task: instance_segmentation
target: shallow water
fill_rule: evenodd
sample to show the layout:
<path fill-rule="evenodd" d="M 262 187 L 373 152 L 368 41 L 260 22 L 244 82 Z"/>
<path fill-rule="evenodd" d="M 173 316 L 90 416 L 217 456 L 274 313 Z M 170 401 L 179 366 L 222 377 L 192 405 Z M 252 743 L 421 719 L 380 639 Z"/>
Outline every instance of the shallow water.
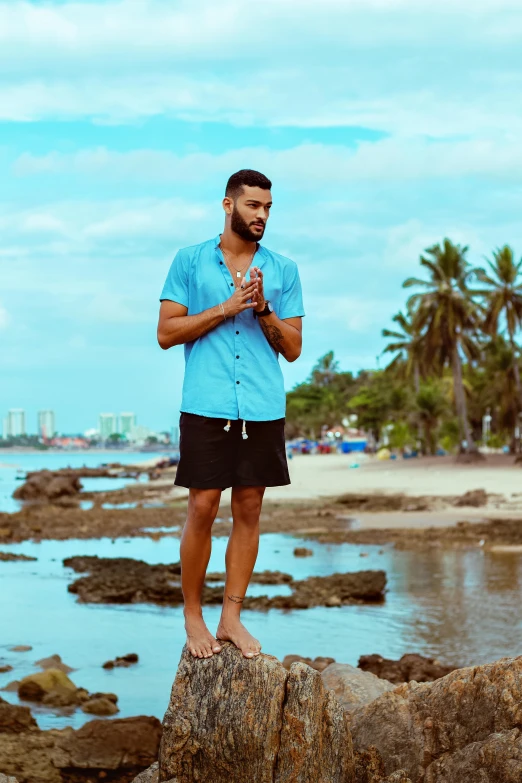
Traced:
<path fill-rule="evenodd" d="M 276 569 L 291 573 L 296 578 L 371 568 L 384 568 L 388 575 L 388 592 L 384 604 L 311 609 L 298 611 L 243 612 L 246 625 L 261 639 L 265 651 L 282 658 L 285 654 L 330 655 L 340 661 L 356 664 L 360 655 L 377 652 L 395 658 L 413 650 L 455 665 L 481 664 L 506 655 L 522 654 L 522 628 L 520 612 L 522 593 L 522 555 L 493 555 L 482 550 L 406 552 L 387 547 L 348 545 L 324 545 L 279 534 L 262 535 L 257 570 Z M 154 563 L 178 561 L 180 540 L 169 537 L 156 541 L 146 538 L 26 542 L 1 548 L 38 557 L 36 562 L 0 562 L 0 660 L 14 665 L 14 671 L 0 675 L 0 687 L 35 670 L 33 663 L 40 658 L 56 653 L 77 670 L 70 675 L 76 684 L 94 691 L 113 691 L 119 695 L 120 718 L 140 714 L 163 717 L 184 639 L 181 607 L 81 605 L 67 590 L 67 584 L 80 576 L 62 566 L 62 558 L 73 555 L 128 556 Z M 71 716 L 32 708 L 41 728 L 81 725 L 91 718 L 78 711 Z M 141 660 L 136 666 L 108 671 L 100 668 L 104 660 L 135 651 Z M 214 539 L 210 570 L 223 571 L 226 538 Z M 250 594 L 275 594 L 289 591 L 286 586 L 252 586 Z M 204 612 L 211 629 L 215 630 L 219 616 L 219 607 L 209 607 Z M 314 549 L 314 557 L 294 558 L 292 550 L 298 545 Z M 25 653 L 9 652 L 9 646 L 29 643 L 34 649 Z M 8 701 L 17 702 L 16 694 L 0 692 Z"/>
<path fill-rule="evenodd" d="M 22 482 L 19 478 L 24 476 L 26 472 L 46 469 L 53 470 L 68 467 L 99 467 L 102 463 L 117 462 L 126 465 L 143 462 L 156 457 L 165 456 L 158 453 L 108 451 L 104 452 L 24 452 L 3 454 L 0 448 L 0 512 L 15 512 L 21 507 L 21 503 L 13 499 L 12 495 L 15 490 Z M 91 478 L 82 478 L 81 482 L 85 491 L 104 491 L 120 489 L 135 481 L 131 479 Z M 148 476 L 144 475 L 141 480 L 146 480 Z"/>

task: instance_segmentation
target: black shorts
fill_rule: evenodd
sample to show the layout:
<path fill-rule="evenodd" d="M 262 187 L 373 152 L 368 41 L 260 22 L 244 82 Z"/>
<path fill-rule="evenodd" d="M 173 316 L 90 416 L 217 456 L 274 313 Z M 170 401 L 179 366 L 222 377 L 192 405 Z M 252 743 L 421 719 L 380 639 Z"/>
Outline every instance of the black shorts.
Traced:
<path fill-rule="evenodd" d="M 229 432 L 225 431 L 226 419 L 208 417 L 182 412 L 180 418 L 180 458 L 175 480 L 176 485 L 191 488 L 223 489 L 236 486 L 280 486 L 290 484 L 286 453 L 284 430 L 285 418 L 267 421 L 248 421 L 246 425 L 247 439 L 242 438 L 242 420 L 232 420 Z"/>

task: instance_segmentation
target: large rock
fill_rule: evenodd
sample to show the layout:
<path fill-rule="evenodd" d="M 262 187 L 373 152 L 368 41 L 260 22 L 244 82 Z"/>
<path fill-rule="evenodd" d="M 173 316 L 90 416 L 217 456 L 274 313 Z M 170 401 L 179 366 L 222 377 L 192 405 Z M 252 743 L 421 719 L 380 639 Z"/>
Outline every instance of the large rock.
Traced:
<path fill-rule="evenodd" d="M 159 759 L 159 781 L 177 783 L 204 781 L 215 783 L 311 783 L 354 783 L 354 767 L 350 736 L 342 709 L 333 696 L 324 689 L 320 674 L 302 663 L 294 664 L 289 672 L 272 656 L 262 655 L 248 661 L 232 644 L 225 644 L 221 653 L 206 660 L 195 659 L 184 649 L 165 716 Z"/>
<path fill-rule="evenodd" d="M 333 692 L 345 711 L 349 712 L 356 708 L 369 703 L 387 691 L 393 690 L 395 686 L 391 683 L 376 676 L 369 672 L 365 672 L 349 664 L 333 663 L 322 671 L 323 685 Z"/>
<path fill-rule="evenodd" d="M 61 475 L 48 470 L 44 470 L 37 472 L 28 474 L 27 480 L 14 491 L 13 497 L 20 500 L 27 501 L 51 502 L 66 497 L 77 496 L 82 489 L 82 485 L 77 475 Z"/>
<path fill-rule="evenodd" d="M 456 669 L 456 667 L 442 664 L 436 659 L 423 656 L 416 653 L 410 653 L 402 656 L 399 660 L 387 659 L 377 654 L 361 656 L 358 662 L 358 667 L 364 671 L 373 673 L 378 677 L 397 684 L 414 680 L 418 682 L 426 682 L 433 681 L 448 674 Z"/>
<path fill-rule="evenodd" d="M 285 669 L 290 670 L 293 663 L 301 662 L 306 664 L 317 671 L 322 672 L 329 666 L 335 662 L 335 658 L 318 656 L 313 660 L 309 657 L 305 657 L 294 654 L 290 654 L 285 656 L 282 662 Z"/>
<path fill-rule="evenodd" d="M 522 750 L 520 730 L 522 723 L 522 657 L 502 659 L 489 665 L 459 669 L 432 683 L 411 682 L 400 686 L 352 713 L 350 725 L 355 750 L 362 753 L 373 746 L 382 760 L 385 773 L 390 774 L 403 768 L 414 783 L 509 783 L 522 780 Z"/>
<path fill-rule="evenodd" d="M 0 697 L 0 733 L 21 733 L 37 726 L 36 720 L 33 717 L 28 707 L 11 704 Z"/>
<path fill-rule="evenodd" d="M 8 775 L 15 775 L 20 783 L 86 783 L 90 780 L 106 780 L 121 783 L 130 783 L 140 771 L 157 761 L 161 731 L 161 722 L 153 717 L 138 716 L 133 718 L 108 720 L 92 720 L 78 730 L 67 729 L 42 731 L 37 728 L 21 733 L 14 734 L 0 733 L 0 768 Z"/>
<path fill-rule="evenodd" d="M 0 783 L 18 783 L 17 779 L 15 777 L 11 776 L 7 776 L 2 773 L 0 773 Z"/>

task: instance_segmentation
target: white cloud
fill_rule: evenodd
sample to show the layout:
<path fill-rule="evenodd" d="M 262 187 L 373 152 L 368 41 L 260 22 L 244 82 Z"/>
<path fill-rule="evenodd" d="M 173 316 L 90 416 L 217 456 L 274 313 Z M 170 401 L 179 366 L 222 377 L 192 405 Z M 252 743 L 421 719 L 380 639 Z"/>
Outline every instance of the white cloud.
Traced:
<path fill-rule="evenodd" d="M 153 0 L 131 0 L 116 2 L 31 5 L 25 2 L 0 3 L 0 62 L 4 75 L 0 91 L 0 116 L 7 119 L 86 117 L 115 122 L 162 114 L 196 120 L 221 120 L 240 125 L 365 125 L 408 135 L 446 136 L 450 134 L 519 132 L 521 125 L 518 48 L 522 25 L 522 8 L 517 0 L 442 0 L 436 4 L 425 0 L 330 0 L 301 2 L 297 13 L 294 0 L 269 0 L 247 12 L 242 0 L 227 0 L 217 5 L 210 0 L 170 3 Z"/>

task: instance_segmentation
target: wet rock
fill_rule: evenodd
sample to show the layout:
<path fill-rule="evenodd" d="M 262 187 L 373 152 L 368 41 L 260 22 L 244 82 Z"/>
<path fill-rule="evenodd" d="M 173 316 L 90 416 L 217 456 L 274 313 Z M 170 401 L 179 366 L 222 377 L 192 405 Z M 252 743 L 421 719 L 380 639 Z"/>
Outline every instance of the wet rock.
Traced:
<path fill-rule="evenodd" d="M 308 657 L 304 657 L 293 654 L 285 656 L 282 662 L 285 669 L 290 670 L 293 663 L 301 662 L 306 664 L 317 671 L 321 672 L 331 664 L 335 662 L 335 659 L 327 657 L 317 657 L 313 660 Z"/>
<path fill-rule="evenodd" d="M 10 648 L 9 649 L 10 651 L 15 652 L 25 652 L 29 651 L 33 649 L 32 646 L 28 645 L 17 645 Z"/>
<path fill-rule="evenodd" d="M 17 554 L 10 552 L 0 552 L 0 561 L 6 562 L 25 561 L 36 561 L 37 558 L 21 554 Z"/>
<path fill-rule="evenodd" d="M 299 557 L 309 557 L 314 555 L 314 554 L 313 550 L 305 547 L 296 547 L 293 552 L 294 556 Z"/>
<path fill-rule="evenodd" d="M 129 783 L 141 772 L 157 760 L 162 723 L 153 717 L 139 716 L 132 718 L 107 720 L 93 719 L 78 730 L 71 729 L 42 731 L 36 729 L 20 734 L 0 734 L 0 768 L 8 775 L 15 774 L 20 783 L 85 783 L 96 780 L 104 780 L 120 783 Z"/>
<path fill-rule="evenodd" d="M 348 713 L 356 708 L 369 703 L 386 691 L 393 690 L 394 686 L 391 682 L 381 679 L 373 674 L 347 664 L 339 663 L 333 663 L 322 672 L 323 682 L 326 688 L 333 691 L 337 699 Z"/>
<path fill-rule="evenodd" d="M 245 659 L 233 645 L 225 644 L 221 653 L 207 660 L 196 660 L 184 649 L 164 719 L 159 759 L 159 780 L 180 783 L 192 783 L 197 780 L 219 783 L 309 783 L 316 780 L 325 783 L 354 783 L 353 761 L 350 736 L 342 709 L 331 693 L 325 692 L 319 673 L 300 663 L 294 664 L 289 673 L 273 656 L 261 655 L 251 660 Z"/>
<path fill-rule="evenodd" d="M 7 664 L 3 665 L 0 665 L 0 673 L 6 673 L 13 670 L 13 668 L 11 665 Z"/>
<path fill-rule="evenodd" d="M 394 494 L 374 493 L 370 494 L 354 493 L 348 493 L 337 498 L 336 502 L 348 509 L 367 511 L 371 512 L 402 511 L 421 511 L 430 510 L 433 506 L 434 501 L 430 498 L 424 497 L 411 497 L 400 493 Z"/>
<path fill-rule="evenodd" d="M 33 717 L 28 707 L 11 704 L 0 698 L 0 733 L 20 733 L 37 726 L 36 720 Z"/>
<path fill-rule="evenodd" d="M 68 558 L 63 561 L 65 566 L 81 572 L 90 571 L 89 575 L 80 578 L 68 586 L 69 591 L 78 595 L 80 601 L 95 603 L 156 603 L 162 605 L 181 605 L 183 601 L 180 579 L 180 564 L 165 565 L 161 564 L 153 565 L 129 558 L 99 558 L 94 556 Z M 314 606 L 331 606 L 383 600 L 386 582 L 386 572 L 376 570 L 326 576 L 293 581 L 291 576 L 277 572 L 265 572 L 255 575 L 252 581 L 269 584 L 290 584 L 293 593 L 288 596 L 247 596 L 243 604 L 244 609 L 266 610 L 271 608 L 288 609 L 302 609 Z M 204 585 L 202 598 L 204 604 L 221 604 L 223 599 L 223 588 Z M 210 574 L 211 578 L 224 579 L 224 574 Z"/>
<path fill-rule="evenodd" d="M 522 780 L 522 749 L 520 729 L 522 722 L 522 657 L 503 659 L 488 665 L 459 669 L 433 682 L 425 683 L 412 682 L 403 684 L 353 712 L 350 724 L 355 750 L 361 752 L 373 747 L 383 762 L 385 773 L 390 775 L 400 769 L 404 770 L 414 783 L 509 783 Z"/>
<path fill-rule="evenodd" d="M 361 656 L 358 663 L 359 668 L 366 672 L 370 672 L 380 678 L 396 684 L 414 680 L 418 682 L 429 682 L 445 676 L 457 668 L 442 664 L 436 659 L 414 653 L 404 655 L 398 660 L 387 659 L 377 654 Z"/>
<path fill-rule="evenodd" d="M 81 708 L 83 712 L 100 716 L 105 716 L 114 715 L 120 711 L 116 705 L 117 698 L 108 698 L 114 694 L 93 694 L 88 700 L 83 703 Z"/>
<path fill-rule="evenodd" d="M 59 670 L 67 674 L 76 670 L 62 662 L 61 655 L 56 654 L 43 658 L 35 662 L 35 665 L 45 670 L 49 668 Z"/>
<path fill-rule="evenodd" d="M 62 707 L 75 706 L 81 706 L 84 711 L 102 715 L 115 714 L 119 710 L 115 706 L 117 699 L 116 694 L 107 694 L 101 693 L 89 694 L 86 689 L 77 687 L 64 672 L 58 669 L 47 669 L 46 671 L 29 675 L 19 681 L 17 690 L 19 698 L 26 700 L 40 703 L 46 706 Z M 104 702 L 111 702 L 112 706 Z"/>
<path fill-rule="evenodd" d="M 128 667 L 138 662 L 139 659 L 137 653 L 130 653 L 123 656 L 117 657 L 113 660 L 109 660 L 103 664 L 103 668 L 107 669 L 111 669 L 115 667 Z"/>
<path fill-rule="evenodd" d="M 484 489 L 475 489 L 477 490 L 472 490 L 465 493 L 460 497 L 455 499 L 454 504 L 457 507 L 481 507 L 487 505 L 488 499 L 488 495 Z"/>
<path fill-rule="evenodd" d="M 13 497 L 18 500 L 29 501 L 51 502 L 63 497 L 77 496 L 83 487 L 77 475 L 64 475 L 48 470 L 44 470 L 28 474 L 26 481 L 15 490 Z"/>

